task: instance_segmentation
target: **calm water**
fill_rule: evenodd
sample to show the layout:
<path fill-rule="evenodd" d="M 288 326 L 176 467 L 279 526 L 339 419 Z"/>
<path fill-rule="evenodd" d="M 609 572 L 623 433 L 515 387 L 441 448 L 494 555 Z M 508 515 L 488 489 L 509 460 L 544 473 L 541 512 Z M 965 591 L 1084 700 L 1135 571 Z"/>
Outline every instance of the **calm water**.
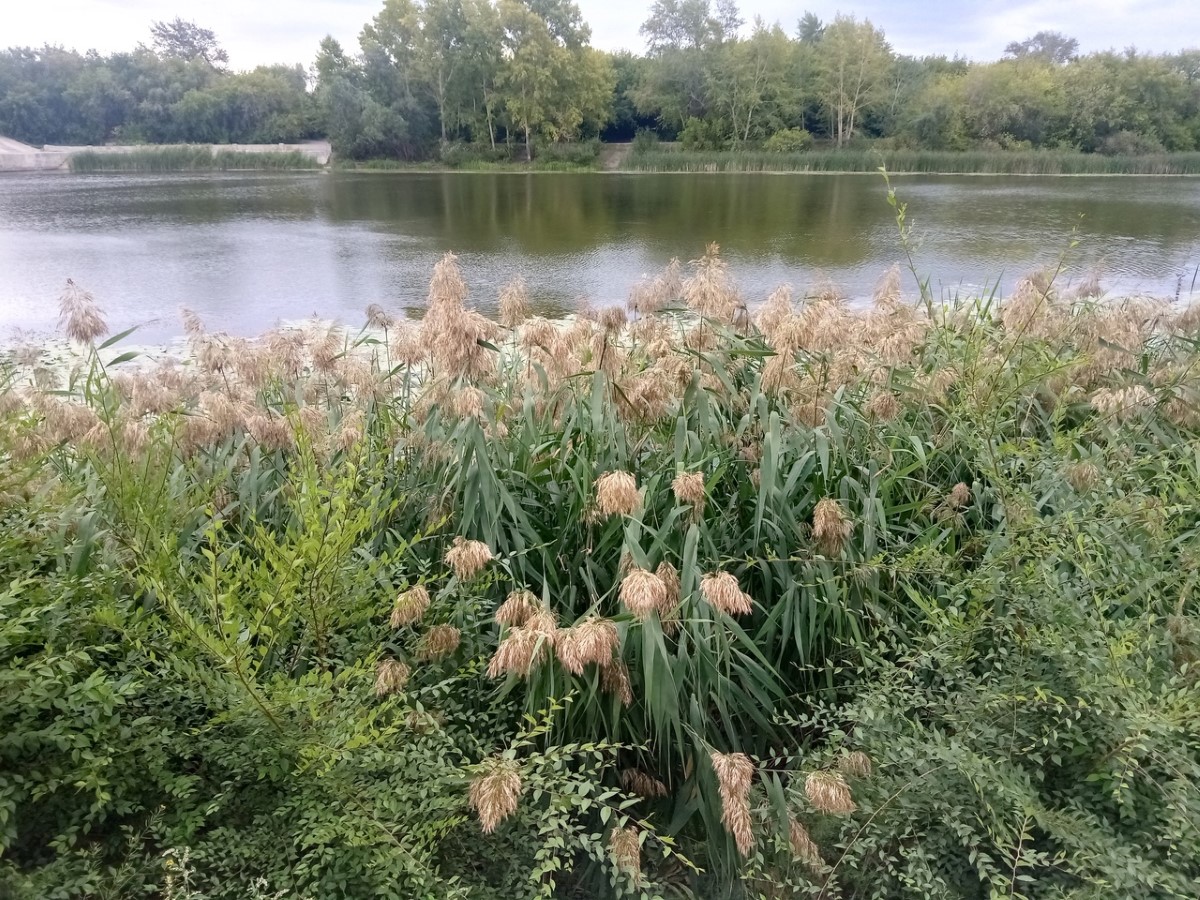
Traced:
<path fill-rule="evenodd" d="M 57 297 L 69 276 L 96 294 L 115 329 L 138 324 L 142 341 L 178 333 L 177 309 L 189 305 L 214 328 L 251 335 L 278 321 L 315 314 L 357 324 L 372 301 L 396 310 L 423 306 L 431 266 L 447 249 L 457 252 L 476 300 L 491 305 L 500 284 L 519 273 L 547 310 L 569 309 L 580 296 L 599 304 L 622 301 L 639 276 L 660 270 L 671 258 L 694 259 L 709 241 L 718 241 L 751 303 L 789 281 L 800 292 L 820 278 L 830 278 L 856 297 L 868 296 L 877 278 L 903 255 L 883 185 L 877 176 L 346 174 L 155 176 L 33 176 L 0 178 L 0 335 L 53 328 Z M 1065 280 L 1078 279 L 1097 266 L 1111 292 L 1142 291 L 1165 296 L 1190 293 L 1200 256 L 1200 179 L 904 177 L 894 181 L 918 235 L 917 268 L 946 292 L 999 282 L 1004 291 L 1021 275 L 1068 252 Z"/>

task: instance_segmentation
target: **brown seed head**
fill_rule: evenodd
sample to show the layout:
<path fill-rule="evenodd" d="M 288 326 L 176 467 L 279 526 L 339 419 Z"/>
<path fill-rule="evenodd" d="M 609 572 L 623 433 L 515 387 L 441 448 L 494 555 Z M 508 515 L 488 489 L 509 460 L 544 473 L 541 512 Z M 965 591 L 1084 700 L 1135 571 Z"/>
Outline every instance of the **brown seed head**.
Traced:
<path fill-rule="evenodd" d="M 946 505 L 950 508 L 957 510 L 962 508 L 968 504 L 970 500 L 970 490 L 964 482 L 958 482 L 950 491 L 945 500 Z"/>
<path fill-rule="evenodd" d="M 403 690 L 409 680 L 411 673 L 410 667 L 402 661 L 392 658 L 386 658 L 379 661 L 377 668 L 377 675 L 375 685 L 376 696 L 386 696 Z"/>
<path fill-rule="evenodd" d="M 733 836 L 739 852 L 743 857 L 748 856 L 753 848 L 754 840 L 751 825 L 751 816 L 749 796 L 754 767 L 749 757 L 742 753 L 722 754 L 714 751 L 711 755 L 712 765 L 717 778 L 722 806 L 722 821 L 727 831 Z"/>
<path fill-rule="evenodd" d="M 639 882 L 641 877 L 641 864 L 639 832 L 637 828 L 633 825 L 625 827 L 614 827 L 611 832 L 609 840 L 610 852 L 617 866 L 635 882 Z"/>
<path fill-rule="evenodd" d="M 704 476 L 700 473 L 690 473 L 682 472 L 677 474 L 672 483 L 672 490 L 678 500 L 682 503 L 686 503 L 695 506 L 703 506 L 706 497 Z"/>
<path fill-rule="evenodd" d="M 460 536 L 456 536 L 445 556 L 445 561 L 454 571 L 460 581 L 469 580 L 479 573 L 494 557 L 487 545 L 479 541 L 467 540 Z"/>
<path fill-rule="evenodd" d="M 392 628 L 396 629 L 417 621 L 423 616 L 430 604 L 430 599 L 427 589 L 422 585 L 416 585 L 402 592 L 398 595 L 391 615 L 390 622 Z"/>
<path fill-rule="evenodd" d="M 521 677 L 528 677 L 532 670 L 545 659 L 550 642 L 544 634 L 522 626 L 514 626 L 508 630 L 489 663 L 487 671 L 490 677 L 497 678 L 513 673 Z"/>
<path fill-rule="evenodd" d="M 586 664 L 593 663 L 604 666 L 612 661 L 619 643 L 615 623 L 610 620 L 596 616 L 588 616 L 570 628 L 557 631 L 554 642 L 555 651 L 563 668 L 576 675 L 581 675 Z"/>
<path fill-rule="evenodd" d="M 726 572 L 715 572 L 704 575 L 701 581 L 700 590 L 706 601 L 717 610 L 730 616 L 748 614 L 752 612 L 753 604 L 752 598 L 741 589 L 736 577 Z"/>
<path fill-rule="evenodd" d="M 600 682 L 601 690 L 607 693 L 616 695 L 624 706 L 628 707 L 633 703 L 632 688 L 628 668 L 623 660 L 613 660 L 606 664 L 599 667 L 601 676 Z"/>
<path fill-rule="evenodd" d="M 668 595 L 667 586 L 659 576 L 641 568 L 633 568 L 624 576 L 619 591 L 619 598 L 624 605 L 639 621 L 645 621 L 652 612 L 666 613 L 671 607 L 668 603 Z"/>
<path fill-rule="evenodd" d="M 516 811 L 522 786 L 521 772 L 515 761 L 496 757 L 480 766 L 480 772 L 472 782 L 469 791 L 469 804 L 477 811 L 484 834 L 492 832 L 499 823 Z"/>
<path fill-rule="evenodd" d="M 529 316 L 530 311 L 528 295 L 524 279 L 518 276 L 506 284 L 501 290 L 499 297 L 499 316 L 501 324 L 510 329 L 520 326 Z"/>
<path fill-rule="evenodd" d="M 854 812 L 857 807 L 852 798 L 850 790 L 841 774 L 819 770 L 808 774 L 805 783 L 805 792 L 812 806 L 819 811 L 834 814 L 845 814 Z"/>
<path fill-rule="evenodd" d="M 861 751 L 851 751 L 838 759 L 838 769 L 843 773 L 857 777 L 866 778 L 872 774 L 872 764 L 869 756 Z"/>
<path fill-rule="evenodd" d="M 637 768 L 625 768 L 620 774 L 621 782 L 626 791 L 648 799 L 655 799 L 665 797 L 667 793 L 666 785 L 660 780 Z"/>
<path fill-rule="evenodd" d="M 1073 463 L 1066 468 L 1065 477 L 1075 491 L 1083 494 L 1095 487 L 1100 481 L 1100 470 L 1091 462 L 1083 461 Z"/>
<path fill-rule="evenodd" d="M 421 659 L 428 660 L 441 658 L 451 654 L 457 649 L 461 642 L 461 632 L 457 627 L 447 624 L 432 626 L 427 633 L 423 636 L 418 649 L 418 655 Z"/>
<path fill-rule="evenodd" d="M 623 515 L 632 515 L 641 505 L 641 497 L 633 475 L 623 471 L 613 471 L 602 475 L 595 481 L 596 505 L 602 516 Z"/>
<path fill-rule="evenodd" d="M 481 419 L 483 415 L 483 407 L 484 393 L 479 389 L 472 386 L 466 386 L 458 389 L 454 395 L 453 404 L 454 414 L 459 418 L 472 418 Z"/>
<path fill-rule="evenodd" d="M 876 420 L 883 422 L 893 421 L 900 413 L 901 407 L 899 399 L 892 390 L 881 389 L 875 393 L 867 403 L 866 410 L 869 416 Z"/>
<path fill-rule="evenodd" d="M 92 294 L 84 290 L 68 278 L 64 291 L 59 300 L 60 317 L 59 324 L 70 340 L 83 344 L 90 344 L 108 332 L 107 326 Z"/>
<path fill-rule="evenodd" d="M 380 329 L 386 329 L 391 328 L 394 324 L 394 319 L 378 304 L 371 304 L 366 308 L 367 323 L 369 327 Z"/>
<path fill-rule="evenodd" d="M 822 862 L 818 846 L 811 837 L 807 829 L 797 820 L 789 815 L 789 841 L 794 857 L 814 869 L 820 869 Z"/>
<path fill-rule="evenodd" d="M 852 525 L 839 502 L 831 498 L 825 498 L 818 502 L 814 511 L 813 520 L 812 535 L 824 555 L 833 557 L 840 555 L 852 530 Z"/>
<path fill-rule="evenodd" d="M 494 617 L 496 622 L 501 625 L 512 626 L 524 625 L 529 618 L 539 609 L 540 605 L 535 595 L 527 590 L 517 590 L 509 593 L 506 599 L 497 610 Z"/>

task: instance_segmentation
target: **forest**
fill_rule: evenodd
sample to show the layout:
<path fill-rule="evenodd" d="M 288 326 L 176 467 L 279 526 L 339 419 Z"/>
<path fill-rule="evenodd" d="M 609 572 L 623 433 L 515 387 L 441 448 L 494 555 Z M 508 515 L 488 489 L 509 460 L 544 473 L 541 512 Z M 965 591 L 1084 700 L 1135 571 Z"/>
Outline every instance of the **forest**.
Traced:
<path fill-rule="evenodd" d="M 315 49 L 315 61 L 233 71 L 215 33 L 182 20 L 154 23 L 150 43 L 107 56 L 57 47 L 11 48 L 0 53 L 0 133 L 33 144 L 289 142 L 327 136 L 342 159 L 530 159 L 543 149 L 573 145 L 594 156 L 597 141 L 672 142 L 684 150 L 801 153 L 815 147 L 948 151 L 1053 150 L 1128 156 L 1195 151 L 1200 147 L 1200 49 L 1153 55 L 1132 48 L 1081 53 L 1077 40 L 1052 31 L 1012 40 L 999 60 L 897 54 L 881 28 L 848 14 L 824 22 L 810 12 L 789 23 L 747 22 L 728 0 L 656 0 L 641 27 L 645 52 L 605 52 L 592 46 L 590 29 L 571 0 L 386 0 L 350 49 L 328 36 Z"/>

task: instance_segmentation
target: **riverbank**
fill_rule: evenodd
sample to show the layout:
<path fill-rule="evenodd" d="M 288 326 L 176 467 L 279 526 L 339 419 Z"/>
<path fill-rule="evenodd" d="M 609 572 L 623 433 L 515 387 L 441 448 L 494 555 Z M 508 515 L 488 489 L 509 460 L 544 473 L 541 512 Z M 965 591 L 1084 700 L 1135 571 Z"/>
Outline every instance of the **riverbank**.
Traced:
<path fill-rule="evenodd" d="M 806 173 L 829 174 L 876 173 L 881 167 L 894 174 L 965 175 L 1200 175 L 1200 152 L 1141 156 L 1112 156 L 1071 152 L 1033 151 L 1028 152 L 822 149 L 796 153 L 772 153 L 761 151 L 689 151 L 677 148 L 656 148 L 632 153 L 622 162 L 621 171 L 663 173 Z"/>
<path fill-rule="evenodd" d="M 38 148 L 0 137 L 0 173 L 65 172 L 140 172 L 261 170 L 314 169 L 328 166 L 333 152 L 327 141 L 313 141 L 296 144 L 162 145 L 48 146 Z"/>

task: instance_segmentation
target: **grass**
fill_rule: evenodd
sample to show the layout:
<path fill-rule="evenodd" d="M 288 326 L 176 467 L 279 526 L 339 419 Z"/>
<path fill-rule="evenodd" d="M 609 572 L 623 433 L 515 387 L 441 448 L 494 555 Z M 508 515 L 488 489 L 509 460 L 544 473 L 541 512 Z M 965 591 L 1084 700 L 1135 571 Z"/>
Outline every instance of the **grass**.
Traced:
<path fill-rule="evenodd" d="M 434 268 L 425 318 L 414 324 L 372 306 L 361 329 L 318 322 L 249 339 L 231 337 L 186 313 L 187 357 L 144 368 L 109 337 L 98 304 L 74 284 L 62 295 L 62 323 L 79 350 L 71 365 L 48 369 L 33 352 L 8 354 L 0 402 L 0 669 L 12 697 L 0 713 L 0 771 L 22 774 L 6 783 L 0 875 L 31 897 L 53 890 L 158 897 L 186 857 L 189 897 L 248 896 L 252 873 L 289 896 L 738 896 L 1068 895 L 1186 896 L 1200 869 L 1198 626 L 1193 590 L 1199 581 L 1200 314 L 1165 303 L 1060 295 L 1053 274 L 1026 278 L 1010 298 L 970 297 L 946 306 L 902 293 L 899 271 L 887 272 L 869 309 L 851 309 L 833 288 L 797 302 L 785 287 L 751 312 L 715 248 L 638 285 L 627 305 L 554 322 L 531 317 L 521 281 L 503 287 L 495 321 L 471 306 L 466 278 L 450 254 Z"/>
<path fill-rule="evenodd" d="M 623 165 L 625 170 L 657 172 L 877 172 L 881 166 L 896 174 L 1096 175 L 1200 175 L 1200 153 L 1183 153 L 1145 156 L 1114 156 L 1052 151 L 1009 152 L 1003 151 L 852 150 L 825 149 L 796 153 L 771 153 L 760 151 L 689 151 L 656 149 L 632 154 Z"/>
<path fill-rule="evenodd" d="M 306 170 L 319 168 L 319 164 L 311 156 L 300 151 L 262 152 L 218 150 L 214 153 L 209 146 L 179 146 L 148 148 L 119 153 L 86 151 L 72 155 L 70 162 L 71 171 L 77 173 L 215 171 L 265 170 Z"/>

